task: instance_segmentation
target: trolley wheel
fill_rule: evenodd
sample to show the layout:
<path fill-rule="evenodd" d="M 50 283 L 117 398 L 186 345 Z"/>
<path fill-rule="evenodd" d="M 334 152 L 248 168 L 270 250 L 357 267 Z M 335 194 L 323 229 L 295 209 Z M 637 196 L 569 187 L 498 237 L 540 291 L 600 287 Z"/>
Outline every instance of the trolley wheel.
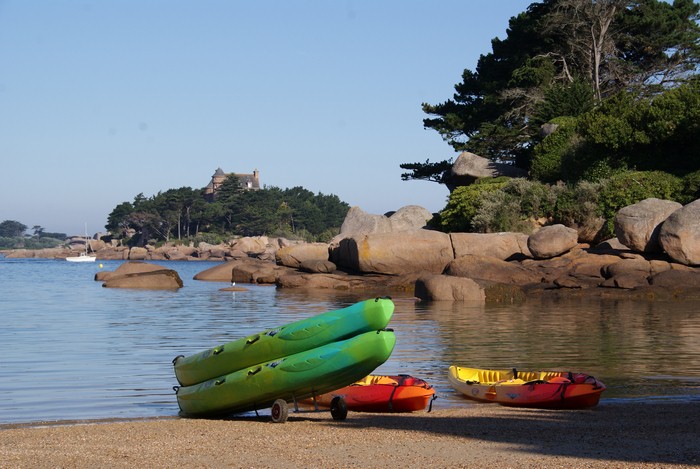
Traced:
<path fill-rule="evenodd" d="M 333 419 L 336 420 L 345 420 L 348 412 L 346 402 L 341 396 L 337 396 L 332 399 L 330 407 L 330 411 Z"/>
<path fill-rule="evenodd" d="M 277 399 L 273 404 L 271 410 L 271 414 L 272 422 L 277 423 L 285 423 L 287 420 L 289 411 L 287 402 L 282 399 Z"/>

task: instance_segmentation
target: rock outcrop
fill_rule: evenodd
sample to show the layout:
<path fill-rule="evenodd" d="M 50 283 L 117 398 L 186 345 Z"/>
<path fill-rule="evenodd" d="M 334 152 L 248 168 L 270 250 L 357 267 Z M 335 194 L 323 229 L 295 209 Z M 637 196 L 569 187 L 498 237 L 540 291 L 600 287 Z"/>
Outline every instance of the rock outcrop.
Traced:
<path fill-rule="evenodd" d="M 339 240 L 359 234 L 365 234 L 386 233 L 408 231 L 424 228 L 428 222 L 433 216 L 431 212 L 424 208 L 416 205 L 410 205 L 401 208 L 397 211 L 388 215 L 380 215 L 367 213 L 357 206 L 350 208 L 342 225 L 339 234 L 335 239 Z"/>
<path fill-rule="evenodd" d="M 485 302 L 486 296 L 483 288 L 476 282 L 469 278 L 455 277 L 447 275 L 430 275 L 419 278 L 416 282 L 415 287 L 415 296 L 423 300 L 440 301 L 472 301 L 480 303 Z"/>
<path fill-rule="evenodd" d="M 132 247 L 129 252 L 129 260 L 133 261 L 144 260 L 150 258 L 148 249 L 143 247 Z"/>
<path fill-rule="evenodd" d="M 537 272 L 530 270 L 516 263 L 509 262 L 492 257 L 476 255 L 466 255 L 458 257 L 449 264 L 445 270 L 445 274 L 457 277 L 464 277 L 473 279 L 505 284 L 524 285 L 541 283 L 543 279 Z"/>
<path fill-rule="evenodd" d="M 614 219 L 614 230 L 619 241 L 624 245 L 637 252 L 656 252 L 661 250 L 658 238 L 661 225 L 671 214 L 683 206 L 679 203 L 667 200 L 649 198 L 632 205 L 625 207 L 618 211 Z"/>
<path fill-rule="evenodd" d="M 539 259 L 547 259 L 555 257 L 565 253 L 575 247 L 578 243 L 578 232 L 574 229 L 565 227 L 564 225 L 556 224 L 557 225 L 545 226 L 528 237 L 527 245 L 534 258 Z"/>
<path fill-rule="evenodd" d="M 305 272 L 314 273 L 331 273 L 337 270 L 337 266 L 333 263 L 329 261 L 317 260 L 308 260 L 300 263 L 298 269 Z"/>
<path fill-rule="evenodd" d="M 85 251 L 75 251 L 65 248 L 45 248 L 43 249 L 32 250 L 24 249 L 14 249 L 3 252 L 4 257 L 8 259 L 30 259 L 34 258 L 53 259 L 65 259 L 66 257 L 79 255 L 79 253 Z"/>
<path fill-rule="evenodd" d="M 700 299 L 700 254 L 700 200 L 673 211 L 665 220 L 653 206 L 669 211 L 675 206 L 661 201 L 647 202 L 620 213 L 618 226 L 626 241 L 624 245 L 614 238 L 593 247 L 579 242 L 576 230 L 562 225 L 544 226 L 530 236 L 520 233 L 444 233 L 423 228 L 429 213 L 413 206 L 386 216 L 370 216 L 362 222 L 363 212 L 359 208 L 348 213 L 347 231 L 330 243 L 304 243 L 268 237 L 243 238 L 219 245 L 167 245 L 159 247 L 130 248 L 122 246 L 109 246 L 98 251 L 98 259 L 176 259 L 220 261 L 194 276 L 195 280 L 275 285 L 279 288 L 297 288 L 335 290 L 361 290 L 381 295 L 396 291 L 412 294 L 421 299 L 446 301 L 520 301 L 526 297 L 546 296 L 561 297 L 580 296 L 671 300 L 689 298 Z M 107 286 L 130 288 L 180 288 L 182 281 L 160 266 L 130 261 L 114 272 L 101 272 L 95 276 Z M 65 257 L 66 249 L 33 251 L 5 251 L 7 257 Z M 649 247 L 657 232 L 662 251 Z"/>
<path fill-rule="evenodd" d="M 658 273 L 650 278 L 650 284 L 656 286 L 672 289 L 678 288 L 682 286 L 696 288 L 700 288 L 700 271 L 694 270 L 683 270 L 673 269 Z"/>
<path fill-rule="evenodd" d="M 289 260 L 282 261 L 288 253 L 303 252 L 305 248 L 281 250 L 275 269 L 263 261 L 235 260 L 234 278 L 240 282 L 275 283 L 280 288 L 299 288 L 336 290 L 395 291 L 412 292 L 417 298 L 434 301 L 463 301 L 490 302 L 520 301 L 529 296 L 576 296 L 585 295 L 609 298 L 662 299 L 700 298 L 700 289 L 694 284 L 698 270 L 675 262 L 661 253 L 637 251 L 640 246 L 629 247 L 612 238 L 594 247 L 579 243 L 576 230 L 562 225 L 545 226 L 529 236 L 521 233 L 443 233 L 410 226 L 394 231 L 387 216 L 369 216 L 369 221 L 355 223 L 362 212 L 358 209 L 348 215 L 356 220 L 346 225 L 347 230 L 328 245 L 329 260 L 324 260 L 323 245 L 307 247 L 313 252 L 318 248 L 317 254 L 302 262 L 301 256 L 291 255 Z M 681 283 L 672 289 L 666 286 L 674 280 Z"/>
<path fill-rule="evenodd" d="M 275 284 L 280 275 L 291 272 L 296 272 L 296 269 L 277 265 L 272 262 L 259 259 L 249 258 L 241 258 L 216 265 L 196 274 L 193 278 L 196 280 L 221 282 Z"/>
<path fill-rule="evenodd" d="M 392 232 L 409 231 L 425 228 L 428 222 L 432 219 L 433 215 L 430 211 L 420 206 L 414 205 L 409 205 L 401 208 L 388 216 Z"/>
<path fill-rule="evenodd" d="M 426 271 L 436 273 L 441 273 L 447 264 L 453 260 L 453 250 L 449 235 L 441 232 L 426 230 L 415 230 L 392 233 L 374 233 L 365 235 L 359 234 L 339 241 L 338 247 L 331 252 L 331 259 L 337 266 L 361 273 L 378 273 L 392 275 L 400 275 L 413 272 Z"/>
<path fill-rule="evenodd" d="M 533 257 L 528 247 L 528 235 L 523 233 L 503 232 L 501 233 L 450 233 L 455 258 L 467 255 L 481 255 L 503 260 L 513 260 Z"/>
<path fill-rule="evenodd" d="M 300 289 L 346 291 L 363 291 L 369 296 L 383 296 L 390 292 L 402 292 L 413 293 L 417 275 L 400 276 L 364 275 L 354 275 L 339 271 L 328 274 L 320 273 L 316 274 L 286 271 L 288 272 L 281 272 L 276 282 L 277 288 L 291 288 Z"/>
<path fill-rule="evenodd" d="M 326 243 L 303 243 L 280 248 L 275 255 L 277 263 L 288 267 L 299 268 L 302 264 L 319 261 L 324 262 L 329 260 L 329 245 Z"/>
<path fill-rule="evenodd" d="M 383 215 L 373 214 L 368 213 L 357 206 L 350 208 L 341 226 L 340 233 L 341 238 L 347 237 L 357 233 L 367 234 L 372 233 L 385 233 L 391 231 L 391 223 L 387 217 Z"/>
<path fill-rule="evenodd" d="M 511 177 L 527 177 L 527 171 L 509 164 L 496 163 L 492 160 L 485 158 L 469 152 L 462 152 L 453 164 L 449 175 L 448 175 L 446 184 L 451 193 L 457 187 L 472 184 L 477 178 L 506 176 Z"/>
<path fill-rule="evenodd" d="M 219 263 L 196 274 L 192 279 L 203 281 L 228 282 L 233 282 L 233 270 L 236 264 L 236 261 L 228 261 L 223 263 Z"/>
<path fill-rule="evenodd" d="M 114 272 L 98 272 L 95 277 L 95 280 L 104 281 L 102 286 L 108 288 L 123 288 L 138 289 L 161 290 L 175 290 L 183 287 L 183 282 L 176 271 L 161 266 L 140 262 L 126 262 L 118 267 Z"/>
<path fill-rule="evenodd" d="M 605 278 L 612 278 L 617 276 L 633 274 L 640 274 L 646 277 L 650 275 L 652 270 L 651 262 L 643 258 L 631 258 L 629 259 L 622 259 L 607 265 L 602 268 L 602 273 Z"/>
<path fill-rule="evenodd" d="M 690 203 L 671 214 L 663 223 L 659 232 L 659 240 L 660 244 L 668 255 L 675 261 L 687 265 L 700 265 L 700 198 L 694 202 Z"/>
<path fill-rule="evenodd" d="M 174 245 L 166 245 L 156 249 L 155 251 L 158 255 L 163 257 L 168 260 L 187 260 L 198 255 L 198 249 L 192 246 Z"/>

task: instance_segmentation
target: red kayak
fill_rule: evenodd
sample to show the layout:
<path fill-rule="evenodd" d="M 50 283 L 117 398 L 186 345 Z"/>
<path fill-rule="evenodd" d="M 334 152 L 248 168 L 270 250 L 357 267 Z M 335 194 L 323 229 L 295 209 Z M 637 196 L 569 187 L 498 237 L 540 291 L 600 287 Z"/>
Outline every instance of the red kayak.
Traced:
<path fill-rule="evenodd" d="M 335 391 L 316 396 L 315 400 L 317 405 L 323 407 L 330 407 L 332 399 L 336 397 L 343 397 L 348 410 L 360 412 L 411 412 L 425 409 L 435 397 L 435 391 L 432 386 L 423 380 L 407 375 L 385 376 L 370 375 L 361 380 Z M 312 405 L 314 400 L 310 399 L 304 402 Z"/>
<path fill-rule="evenodd" d="M 552 371 L 493 370 L 486 369 L 466 368 L 452 365 L 449 369 L 448 379 L 452 386 L 467 398 L 480 402 L 491 402 L 506 406 L 557 409 L 579 409 L 593 407 L 598 404 L 601 393 L 607 389 L 605 385 L 594 377 L 583 373 Z"/>

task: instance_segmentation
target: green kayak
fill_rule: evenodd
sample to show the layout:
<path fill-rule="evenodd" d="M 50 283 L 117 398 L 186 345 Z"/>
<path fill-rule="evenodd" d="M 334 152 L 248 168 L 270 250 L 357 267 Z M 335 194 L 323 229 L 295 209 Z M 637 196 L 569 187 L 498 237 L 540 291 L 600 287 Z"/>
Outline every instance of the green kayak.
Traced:
<path fill-rule="evenodd" d="M 248 367 L 220 377 L 191 386 L 175 388 L 179 407 L 184 416 L 215 416 L 269 408 L 278 398 L 290 402 L 332 391 L 348 385 L 368 375 L 388 359 L 395 345 L 395 335 L 390 329 L 363 333 L 346 340 L 335 342 L 269 362 Z"/>
<path fill-rule="evenodd" d="M 254 365 L 308 350 L 333 342 L 346 339 L 365 332 L 379 330 L 386 327 L 394 311 L 394 305 L 390 298 L 377 298 L 360 302 L 345 308 L 334 310 L 276 328 L 263 331 L 187 357 L 179 356 L 173 360 L 176 377 L 181 386 L 188 386 L 206 381 Z"/>

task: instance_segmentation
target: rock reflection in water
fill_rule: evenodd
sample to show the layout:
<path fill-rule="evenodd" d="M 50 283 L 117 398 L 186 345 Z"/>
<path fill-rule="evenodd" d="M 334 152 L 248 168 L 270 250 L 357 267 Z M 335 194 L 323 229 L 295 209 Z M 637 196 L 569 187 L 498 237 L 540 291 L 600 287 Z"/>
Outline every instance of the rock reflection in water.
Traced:
<path fill-rule="evenodd" d="M 166 263 L 182 277 L 185 286 L 176 292 L 106 289 L 93 280 L 98 265 L 79 266 L 64 262 L 28 259 L 24 260 L 0 260 L 0 379 L 3 392 L 0 398 L 0 423 L 61 419 L 127 418 L 177 415 L 177 403 L 171 387 L 176 384 L 171 361 L 178 354 L 188 355 L 266 329 L 388 293 L 379 291 L 350 292 L 290 290 L 251 285 L 241 292 L 221 291 L 230 284 L 195 281 L 192 277 L 210 265 L 175 261 Z M 451 364 L 485 368 L 557 369 L 579 371 L 594 375 L 608 386 L 600 402 L 622 398 L 654 399 L 659 398 L 700 399 L 700 302 L 644 302 L 585 300 L 551 301 L 533 300 L 524 304 L 490 305 L 444 302 L 417 302 L 409 295 L 391 294 L 397 308 L 389 325 L 396 332 L 397 344 L 391 358 L 376 371 L 385 374 L 406 373 L 433 383 L 439 397 L 434 406 L 472 405 L 449 387 L 446 371 Z M 106 260 L 104 268 L 113 271 L 120 263 Z"/>

